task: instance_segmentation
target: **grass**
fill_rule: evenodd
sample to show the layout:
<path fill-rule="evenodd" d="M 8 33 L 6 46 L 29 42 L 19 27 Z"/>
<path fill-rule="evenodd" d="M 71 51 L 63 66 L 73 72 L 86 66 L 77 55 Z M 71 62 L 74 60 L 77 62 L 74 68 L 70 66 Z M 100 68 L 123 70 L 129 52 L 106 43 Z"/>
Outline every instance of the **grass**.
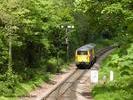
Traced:
<path fill-rule="evenodd" d="M 36 78 L 32 79 L 28 81 L 28 80 L 24 82 L 19 82 L 19 84 L 18 84 L 13 88 L 15 88 L 15 92 L 13 93 L 7 93 L 7 95 L 3 96 L 0 97 L 0 100 L 18 100 L 19 97 L 24 96 L 25 96 L 30 92 L 35 89 L 39 86 L 45 82 L 47 82 L 52 76 L 52 74 L 47 73 L 46 72 L 44 76 L 43 74 L 41 75 L 36 75 Z"/>

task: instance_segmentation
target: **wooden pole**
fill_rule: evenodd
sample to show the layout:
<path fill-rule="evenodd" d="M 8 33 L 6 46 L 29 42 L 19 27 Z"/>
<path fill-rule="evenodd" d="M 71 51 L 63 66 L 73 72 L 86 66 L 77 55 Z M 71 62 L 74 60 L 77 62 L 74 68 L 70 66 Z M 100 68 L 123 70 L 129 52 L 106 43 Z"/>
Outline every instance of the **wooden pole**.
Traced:
<path fill-rule="evenodd" d="M 9 34 L 9 67 L 13 66 L 12 65 L 12 40 L 11 31 Z"/>
<path fill-rule="evenodd" d="M 67 48 L 66 52 L 67 54 L 66 55 L 67 63 L 69 59 L 69 45 L 68 34 L 68 30 L 66 26 L 66 35 L 65 33 L 66 37 L 66 47 L 67 45 L 66 50 Z"/>

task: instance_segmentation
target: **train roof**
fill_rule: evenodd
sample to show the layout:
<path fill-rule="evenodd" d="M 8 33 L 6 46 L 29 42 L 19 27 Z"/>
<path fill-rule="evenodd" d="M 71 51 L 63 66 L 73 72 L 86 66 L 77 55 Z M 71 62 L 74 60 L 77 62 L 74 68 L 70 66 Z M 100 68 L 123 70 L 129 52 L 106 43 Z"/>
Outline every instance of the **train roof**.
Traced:
<path fill-rule="evenodd" d="M 96 44 L 92 43 L 88 44 L 85 44 L 87 45 L 81 46 L 81 47 L 76 50 L 78 51 L 87 51 L 93 48 L 95 48 Z"/>

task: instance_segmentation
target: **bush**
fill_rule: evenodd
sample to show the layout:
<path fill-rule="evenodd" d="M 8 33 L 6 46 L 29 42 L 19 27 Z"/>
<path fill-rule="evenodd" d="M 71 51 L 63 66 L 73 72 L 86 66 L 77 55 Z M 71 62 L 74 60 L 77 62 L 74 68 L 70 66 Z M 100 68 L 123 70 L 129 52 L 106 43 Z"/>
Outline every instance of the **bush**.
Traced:
<path fill-rule="evenodd" d="M 49 72 L 53 73 L 60 72 L 62 68 L 61 67 L 62 63 L 63 65 L 63 60 L 59 58 L 57 62 L 57 59 L 56 58 L 52 58 L 48 60 L 47 63 L 46 71 Z"/>
<path fill-rule="evenodd" d="M 53 58 L 52 58 L 48 60 L 47 65 L 47 72 L 56 73 L 57 71 L 57 59 Z"/>
<path fill-rule="evenodd" d="M 18 76 L 14 74 L 11 68 L 9 68 L 7 72 L 5 74 L 0 76 L 0 95 L 5 96 L 12 96 L 13 92 L 14 94 L 16 89 L 17 84 L 18 86 L 19 80 Z"/>

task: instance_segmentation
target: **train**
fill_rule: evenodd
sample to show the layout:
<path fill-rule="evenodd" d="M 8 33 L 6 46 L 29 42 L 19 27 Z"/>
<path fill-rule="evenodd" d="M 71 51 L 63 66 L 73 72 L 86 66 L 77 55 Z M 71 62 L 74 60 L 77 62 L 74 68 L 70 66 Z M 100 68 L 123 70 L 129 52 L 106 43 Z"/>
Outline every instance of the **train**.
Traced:
<path fill-rule="evenodd" d="M 76 49 L 75 54 L 75 62 L 77 67 L 80 68 L 90 68 L 92 64 L 94 64 L 96 61 L 96 53 L 95 52 L 96 44 L 92 43 L 88 43 L 90 44 L 87 44 L 83 46 L 79 47 L 81 48 Z"/>

